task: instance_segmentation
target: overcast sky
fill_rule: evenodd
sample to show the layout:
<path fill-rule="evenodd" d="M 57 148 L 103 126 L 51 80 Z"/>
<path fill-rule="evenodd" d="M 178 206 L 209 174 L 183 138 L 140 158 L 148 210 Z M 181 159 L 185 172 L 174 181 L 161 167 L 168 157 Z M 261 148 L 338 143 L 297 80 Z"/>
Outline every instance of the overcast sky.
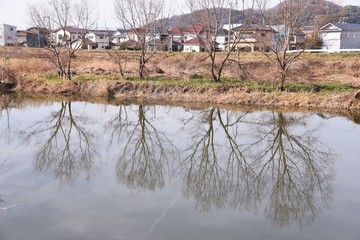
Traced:
<path fill-rule="evenodd" d="M 31 26 L 31 22 L 28 16 L 27 10 L 29 3 L 37 1 L 35 0 L 0 0 L 0 23 L 5 23 L 17 26 L 18 30 L 23 30 Z M 113 8 L 114 0 L 94 0 L 98 7 L 100 14 L 99 19 L 98 28 L 105 28 L 113 29 L 117 27 L 120 27 L 116 19 L 115 14 Z M 179 9 L 183 8 L 184 0 L 165 0 L 171 7 L 173 14 L 179 14 L 181 11 Z M 360 0 L 334 0 L 335 3 L 342 5 L 355 5 L 360 6 Z M 278 3 L 280 0 L 271 0 L 273 4 Z M 182 11 L 186 12 L 186 8 Z"/>

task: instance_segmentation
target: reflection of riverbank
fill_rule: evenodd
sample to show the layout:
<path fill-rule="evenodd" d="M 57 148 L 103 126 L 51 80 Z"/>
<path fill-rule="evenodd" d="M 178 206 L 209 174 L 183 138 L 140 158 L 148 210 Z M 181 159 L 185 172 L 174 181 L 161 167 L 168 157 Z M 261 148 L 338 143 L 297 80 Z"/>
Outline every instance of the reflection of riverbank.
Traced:
<path fill-rule="evenodd" d="M 235 111 L 255 111 L 270 110 L 278 112 L 315 112 L 320 114 L 324 118 L 338 115 L 343 116 L 356 123 L 360 123 L 360 109 L 328 108 L 322 108 L 318 106 L 308 108 L 299 106 L 294 107 L 273 105 L 269 106 L 259 106 L 255 105 L 249 106 L 249 104 L 235 104 L 231 101 L 229 104 L 212 102 L 207 101 L 203 102 L 175 101 L 168 101 L 168 99 L 150 99 L 138 98 L 134 99 L 101 97 L 88 96 L 80 94 L 75 96 L 76 95 L 50 94 L 50 95 L 41 93 L 37 94 L 31 93 L 7 93 L 2 95 L 2 99 L 0 99 L 0 109 L 4 110 L 8 108 L 15 108 L 38 107 L 55 102 L 59 102 L 65 100 L 75 102 L 87 102 L 99 104 L 120 106 L 121 105 L 139 104 L 162 106 L 177 106 L 189 109 L 200 110 L 212 107 Z"/>

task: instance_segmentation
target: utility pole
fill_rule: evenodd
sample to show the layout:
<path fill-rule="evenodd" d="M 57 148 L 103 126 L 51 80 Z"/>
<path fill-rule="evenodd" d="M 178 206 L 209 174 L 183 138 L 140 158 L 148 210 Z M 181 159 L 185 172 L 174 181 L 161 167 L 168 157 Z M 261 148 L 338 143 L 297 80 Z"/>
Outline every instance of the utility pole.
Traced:
<path fill-rule="evenodd" d="M 232 29 L 231 24 L 232 26 L 231 21 L 231 17 L 232 5 L 233 7 L 232 2 L 230 2 L 229 15 L 229 22 L 228 37 L 228 52 L 232 51 L 231 50 L 230 47 L 231 43 L 230 45 L 231 30 Z"/>

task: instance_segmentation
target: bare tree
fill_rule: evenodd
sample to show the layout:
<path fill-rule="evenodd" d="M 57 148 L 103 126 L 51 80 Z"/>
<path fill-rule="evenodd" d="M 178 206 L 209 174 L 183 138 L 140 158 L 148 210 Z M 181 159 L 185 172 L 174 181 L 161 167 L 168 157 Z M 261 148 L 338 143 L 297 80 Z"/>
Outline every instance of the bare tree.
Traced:
<path fill-rule="evenodd" d="M 156 49 L 154 45 L 154 51 L 150 52 L 149 51 L 148 45 L 149 35 L 151 32 L 155 34 L 154 28 L 155 30 L 157 25 L 157 20 L 161 18 L 163 13 L 164 5 L 164 0 L 115 0 L 115 10 L 118 18 L 123 27 L 134 34 L 134 39 L 130 39 L 131 41 L 135 41 L 139 49 L 138 64 L 138 73 L 140 78 L 145 78 L 145 69 L 146 63 L 155 55 Z M 151 36 L 154 38 L 156 36 Z"/>
<path fill-rule="evenodd" d="M 241 23 L 243 28 L 245 28 L 251 23 L 255 16 L 254 13 L 255 0 L 241 0 L 239 5 L 238 1 L 226 0 L 187 0 L 187 5 L 191 12 L 191 18 L 189 19 L 190 29 L 196 37 L 196 38 L 202 46 L 210 59 L 211 64 L 210 69 L 212 77 L 215 82 L 221 82 L 222 80 L 223 70 L 232 53 L 243 38 L 243 32 L 232 34 L 231 29 L 230 29 L 232 25 L 231 12 L 235 10 L 242 10 L 242 18 Z M 220 49 L 217 40 L 220 33 L 227 34 L 226 53 L 219 54 Z M 224 20 L 229 16 L 229 30 L 223 29 Z M 240 66 L 240 61 L 238 61 L 238 62 Z"/>
<path fill-rule="evenodd" d="M 127 65 L 128 62 L 130 58 L 129 57 L 128 53 L 125 53 L 120 50 L 115 50 L 113 51 L 109 51 L 107 52 L 109 56 L 113 59 L 113 61 L 117 64 L 120 75 L 122 80 L 126 79 L 125 78 L 125 73 Z"/>
<path fill-rule="evenodd" d="M 80 0 L 76 2 L 69 0 L 49 0 L 48 2 L 29 5 L 29 13 L 33 23 L 40 29 L 47 29 L 42 31 L 45 35 L 48 48 L 44 48 L 48 51 L 45 55 L 37 55 L 35 56 L 47 58 L 58 70 L 59 77 L 65 80 L 71 80 L 72 74 L 71 68 L 73 60 L 77 51 L 81 48 L 87 32 L 96 22 L 95 8 L 89 0 Z M 71 39 L 68 33 L 71 27 L 76 33 L 76 39 Z"/>
<path fill-rule="evenodd" d="M 320 4 L 314 5 L 311 0 L 280 0 L 278 6 L 272 11 L 266 11 L 265 5 L 261 5 L 261 13 L 264 23 L 274 30 L 273 33 L 275 44 L 269 45 L 267 49 L 273 54 L 262 51 L 271 61 L 275 61 L 277 65 L 278 74 L 274 80 L 274 88 L 281 91 L 285 90 L 284 86 L 285 82 L 288 77 L 288 73 L 292 63 L 304 53 L 304 50 L 313 45 L 318 39 L 316 38 L 306 41 L 305 36 L 302 32 L 304 26 L 309 23 L 309 19 L 315 19 L 311 14 L 311 11 L 321 13 L 317 16 L 314 28 L 314 36 L 327 18 L 327 13 L 326 6 Z"/>

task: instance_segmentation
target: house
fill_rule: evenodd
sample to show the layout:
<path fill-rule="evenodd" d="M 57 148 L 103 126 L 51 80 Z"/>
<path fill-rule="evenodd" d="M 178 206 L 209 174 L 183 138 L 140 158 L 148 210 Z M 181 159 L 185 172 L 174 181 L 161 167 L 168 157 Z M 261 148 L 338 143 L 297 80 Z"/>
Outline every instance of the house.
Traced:
<path fill-rule="evenodd" d="M 217 32 L 215 39 L 215 40 L 219 45 L 218 44 L 218 49 L 219 51 L 223 51 L 227 50 L 229 46 L 228 47 L 229 41 L 230 31 L 229 31 L 225 29 L 218 29 Z"/>
<path fill-rule="evenodd" d="M 30 47 L 44 47 L 48 46 L 48 42 L 49 32 L 46 28 L 32 27 L 26 30 L 27 34 L 27 46 Z"/>
<path fill-rule="evenodd" d="M 114 48 L 120 48 L 120 45 L 128 40 L 127 32 L 126 29 L 116 29 L 113 35 L 112 36 L 111 42 L 115 45 L 113 46 L 119 46 Z"/>
<path fill-rule="evenodd" d="M 17 30 L 16 36 L 17 38 L 17 44 L 15 45 L 27 47 L 27 37 L 28 33 L 25 31 L 21 30 Z"/>
<path fill-rule="evenodd" d="M 132 40 L 138 42 L 143 40 L 145 38 L 143 37 L 147 38 L 146 37 L 147 32 L 145 28 L 135 28 L 133 29 L 127 30 L 127 40 L 125 41 Z"/>
<path fill-rule="evenodd" d="M 96 44 L 91 44 L 87 46 L 91 46 L 91 49 L 110 49 L 111 47 L 112 38 L 114 33 L 114 31 L 104 30 L 88 30 L 90 31 L 86 33 L 85 38 Z"/>
<path fill-rule="evenodd" d="M 64 42 L 72 42 L 78 39 L 79 39 L 83 38 L 86 32 L 86 29 L 74 27 L 72 26 L 67 26 L 69 27 L 61 28 L 60 28 L 54 31 L 52 34 L 51 44 L 58 45 L 58 44 L 62 45 L 66 43 Z"/>
<path fill-rule="evenodd" d="M 206 34 L 202 25 L 198 23 L 197 24 L 193 24 L 188 26 L 183 32 L 184 42 L 186 42 L 193 39 L 198 39 L 205 40 L 206 38 Z"/>
<path fill-rule="evenodd" d="M 15 26 L 10 25 L 6 24 L 0 24 L 0 46 L 13 46 L 17 44 L 17 35 L 16 37 L 17 31 L 17 27 Z"/>
<path fill-rule="evenodd" d="M 360 24 L 338 23 L 329 23 L 320 28 L 320 38 L 322 41 L 322 49 L 330 51 L 337 51 L 341 49 L 360 49 Z"/>
<path fill-rule="evenodd" d="M 183 46 L 183 52 L 204 52 L 205 50 L 205 43 L 204 41 L 200 39 L 195 38 L 187 41 L 182 44 Z"/>
<path fill-rule="evenodd" d="M 305 43 L 305 47 L 308 49 L 320 49 L 322 46 L 322 41 L 320 37 L 319 31 L 318 31 L 319 29 L 314 26 L 303 26 L 301 30 L 306 36 Z"/>
<path fill-rule="evenodd" d="M 251 23 L 252 24 L 243 25 L 230 29 L 233 33 L 233 39 L 229 40 L 236 45 L 235 48 L 239 51 L 252 51 L 250 52 L 258 51 L 262 51 L 267 52 L 270 48 L 274 48 L 274 40 L 273 42 L 274 36 L 273 37 L 274 30 L 267 26 L 259 24 Z"/>
<path fill-rule="evenodd" d="M 43 28 L 32 27 L 24 31 L 22 30 L 18 30 L 16 35 L 17 37 L 17 45 L 21 46 L 30 47 L 43 47 L 47 46 L 47 39 L 48 33 L 47 29 Z"/>
<path fill-rule="evenodd" d="M 288 42 L 287 50 L 299 50 L 304 48 L 306 39 L 306 34 L 298 29 L 293 29 L 291 33 L 291 29 L 286 29 L 285 25 L 274 25 L 270 26 L 275 30 L 274 33 L 274 43 L 276 46 L 276 48 L 272 50 L 278 51 L 281 50 L 282 43 L 279 41 L 283 41 L 285 39 L 289 39 L 289 44 Z M 288 35 L 292 34 L 291 35 L 291 36 Z"/>
<path fill-rule="evenodd" d="M 170 50 L 171 46 L 171 39 L 169 31 L 161 28 L 155 28 L 157 29 L 150 30 L 147 35 L 146 38 L 147 47 L 149 51 L 155 51 L 153 50 L 160 51 L 166 51 Z"/>
<path fill-rule="evenodd" d="M 184 32 L 188 31 L 187 30 L 187 29 L 177 26 L 169 30 L 170 35 L 171 39 L 171 44 L 170 42 L 171 47 L 171 51 L 180 52 L 183 50 L 183 45 L 181 44 L 185 42 L 185 36 Z"/>
<path fill-rule="evenodd" d="M 79 38 L 81 39 L 76 39 L 71 42 L 70 44 L 70 48 L 73 49 L 86 49 L 90 50 L 93 49 L 97 49 L 97 44 L 89 39 L 87 38 Z"/>
<path fill-rule="evenodd" d="M 185 28 L 180 28 L 182 27 L 177 26 L 169 31 L 170 35 L 170 41 L 169 45 L 171 46 L 171 50 L 173 51 L 194 52 L 200 52 L 205 51 L 205 44 L 204 40 L 206 39 L 206 35 L 201 24 L 192 24 Z"/>

